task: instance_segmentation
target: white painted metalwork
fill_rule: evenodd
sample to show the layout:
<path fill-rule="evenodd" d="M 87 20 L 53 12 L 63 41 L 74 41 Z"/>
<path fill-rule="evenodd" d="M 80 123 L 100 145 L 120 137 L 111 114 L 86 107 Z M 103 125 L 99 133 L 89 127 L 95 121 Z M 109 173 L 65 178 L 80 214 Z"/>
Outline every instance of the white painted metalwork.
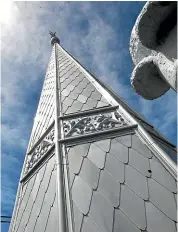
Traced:
<path fill-rule="evenodd" d="M 67 226 L 66 224 L 67 220 L 66 215 L 65 196 L 64 180 L 63 165 L 63 155 L 60 148 L 61 147 L 58 141 L 59 141 L 61 128 L 60 129 L 60 124 L 58 118 L 60 114 L 59 103 L 58 81 L 57 62 L 56 47 L 56 43 L 54 43 L 55 55 L 55 153 L 56 157 L 57 177 L 57 185 L 58 213 L 59 218 L 58 223 L 58 225 L 59 231 L 66 232 L 67 232 Z"/>
<path fill-rule="evenodd" d="M 79 117 L 75 119 L 67 120 L 65 120 L 63 121 L 64 133 L 66 137 L 71 136 L 79 135 L 96 132 L 97 131 L 103 131 L 118 127 L 124 126 L 127 125 L 127 124 L 123 117 L 116 111 L 114 112 L 108 112 L 96 114 L 89 116 Z"/>
<path fill-rule="evenodd" d="M 138 128 L 137 130 L 141 138 L 144 138 L 146 142 L 154 152 L 156 156 L 161 162 L 168 171 L 176 178 L 177 174 L 177 171 L 175 163 L 171 160 L 171 159 L 151 137 L 148 133 L 139 122 L 140 121 L 135 120 L 131 114 L 120 104 L 119 103 L 116 99 L 109 94 L 107 90 L 103 87 L 93 78 L 91 74 L 84 69 L 77 61 L 66 52 L 64 48 L 59 45 L 57 45 L 59 49 L 63 51 L 69 58 L 73 60 L 73 61 L 82 71 L 86 76 L 90 82 L 94 85 L 101 94 L 106 97 L 109 103 L 114 106 L 119 104 L 119 113 L 120 113 L 132 124 L 138 124 Z"/>

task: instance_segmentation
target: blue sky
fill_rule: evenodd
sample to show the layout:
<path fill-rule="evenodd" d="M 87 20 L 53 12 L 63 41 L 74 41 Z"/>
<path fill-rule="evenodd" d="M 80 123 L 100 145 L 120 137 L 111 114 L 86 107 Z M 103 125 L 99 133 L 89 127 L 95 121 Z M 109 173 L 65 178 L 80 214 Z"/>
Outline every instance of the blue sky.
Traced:
<path fill-rule="evenodd" d="M 2 142 L 2 161 L 1 165 L 2 181 L 2 215 L 12 215 L 12 212 L 21 170 L 37 107 L 44 78 L 51 51 L 50 38 L 48 34 L 48 30 L 56 31 L 61 41 L 61 45 L 76 57 L 79 61 L 108 85 L 130 105 L 134 109 L 141 114 L 161 132 L 175 144 L 176 140 L 176 94 L 172 91 L 167 92 L 163 97 L 153 101 L 144 100 L 133 91 L 130 84 L 130 78 L 133 67 L 132 61 L 129 52 L 129 44 L 130 34 L 136 19 L 145 2 L 14 2 L 12 6 L 11 20 L 2 24 L 2 41 L 1 45 L 2 53 L 1 61 L 2 81 L 2 92 L 1 99 L 2 105 L 1 124 Z M 2 227 L 2 232 L 6 232 L 9 226 L 4 224 Z"/>

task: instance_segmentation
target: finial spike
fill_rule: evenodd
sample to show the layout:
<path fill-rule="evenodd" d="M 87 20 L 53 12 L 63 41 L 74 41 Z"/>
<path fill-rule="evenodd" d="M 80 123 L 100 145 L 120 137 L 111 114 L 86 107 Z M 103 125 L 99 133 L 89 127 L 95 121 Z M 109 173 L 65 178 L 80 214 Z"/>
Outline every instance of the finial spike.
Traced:
<path fill-rule="evenodd" d="M 56 35 L 56 32 L 53 32 L 49 30 L 49 34 L 51 35 L 51 45 L 55 45 L 53 44 L 56 43 L 60 44 L 60 40 L 59 39 Z"/>
<path fill-rule="evenodd" d="M 56 32 L 53 33 L 53 32 L 49 30 L 49 34 L 51 35 L 51 38 L 56 36 Z"/>

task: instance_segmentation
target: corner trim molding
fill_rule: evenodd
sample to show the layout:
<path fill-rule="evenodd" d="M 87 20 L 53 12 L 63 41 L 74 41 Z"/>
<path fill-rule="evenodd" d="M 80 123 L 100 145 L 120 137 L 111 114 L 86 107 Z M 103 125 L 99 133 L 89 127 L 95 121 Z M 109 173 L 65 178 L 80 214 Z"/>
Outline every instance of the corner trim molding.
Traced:
<path fill-rule="evenodd" d="M 176 180 L 177 178 L 177 169 L 176 165 L 162 148 L 157 144 L 156 143 L 151 137 L 145 130 L 140 127 L 142 126 L 138 126 L 138 130 L 137 128 L 136 132 L 140 138 L 148 147 L 154 154 L 156 157 L 163 165 Z"/>

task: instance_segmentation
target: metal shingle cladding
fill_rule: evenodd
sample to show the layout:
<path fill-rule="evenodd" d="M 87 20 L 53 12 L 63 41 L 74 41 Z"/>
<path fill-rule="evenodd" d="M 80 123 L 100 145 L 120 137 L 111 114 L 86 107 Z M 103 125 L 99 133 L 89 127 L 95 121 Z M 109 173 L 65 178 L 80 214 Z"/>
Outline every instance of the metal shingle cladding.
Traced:
<path fill-rule="evenodd" d="M 42 135 L 54 120 L 54 113 L 55 107 L 54 109 L 55 93 L 55 57 L 54 48 L 53 48 L 49 64 L 47 70 L 42 90 L 37 110 L 36 115 L 34 119 L 34 122 L 30 138 L 28 149 L 28 151 L 31 149 Z"/>
<path fill-rule="evenodd" d="M 56 201 L 56 175 L 55 156 L 53 155 L 49 160 L 45 162 L 35 174 L 24 184 L 21 199 L 19 203 L 19 206 L 16 213 L 16 218 L 15 218 L 13 231 L 16 232 L 23 232 L 21 231 L 27 232 L 32 231 L 36 232 L 43 231 L 50 231 L 46 229 L 49 228 L 49 224 L 51 225 L 50 228 L 57 228 L 57 213 L 56 206 L 57 208 Z"/>
<path fill-rule="evenodd" d="M 156 158 L 148 148 L 139 138 L 136 134 L 131 134 L 94 142 L 90 142 L 70 147 L 68 150 L 68 159 L 72 154 L 72 159 L 69 165 L 70 176 L 72 180 L 71 185 L 71 193 L 73 204 L 73 208 L 75 232 L 101 231 L 104 232 L 140 232 L 144 231 L 151 232 L 176 232 L 176 203 L 175 199 L 176 191 L 176 181 Z M 112 149 L 113 141 L 117 149 Z M 77 160 L 77 166 L 72 160 Z"/>
<path fill-rule="evenodd" d="M 61 114 L 70 114 L 82 111 L 84 111 L 103 107 L 111 105 L 107 101 L 99 92 L 90 82 L 82 71 L 80 67 L 75 64 L 71 57 L 68 57 L 58 45 L 57 48 L 56 54 L 57 60 L 57 67 L 59 87 L 60 93 L 59 95 L 61 103 Z M 55 112 L 55 71 L 56 73 L 55 64 L 55 53 L 53 48 L 49 64 L 47 70 L 37 111 L 34 121 L 34 123 L 30 139 L 28 150 L 30 150 L 53 121 Z"/>
<path fill-rule="evenodd" d="M 69 182 L 70 192 L 72 199 L 72 209 L 74 228 L 75 232 L 169 232 L 176 232 L 176 198 L 177 194 L 176 185 L 176 181 L 144 143 L 139 138 L 136 134 L 128 134 L 108 139 L 101 140 L 74 145 L 66 148 L 69 164 Z M 50 159 L 44 162 L 22 186 L 22 191 L 18 203 L 13 226 L 13 232 L 45 232 L 58 231 L 58 213 L 56 187 L 56 177 L 55 154 Z M 98 108 L 105 107 L 110 105 L 107 101 L 89 80 L 80 67 L 57 45 L 57 67 L 59 86 L 59 94 L 61 105 L 61 115 L 65 115 Z M 55 61 L 54 50 L 53 49 L 47 72 L 33 128 L 29 145 L 30 150 L 34 145 L 54 120 Z"/>
<path fill-rule="evenodd" d="M 73 60 L 66 55 L 63 56 L 64 62 L 59 66 L 58 67 L 58 74 L 60 82 L 60 91 L 61 95 L 60 95 L 62 102 L 62 113 L 65 114 L 70 114 L 75 113 L 81 111 L 89 110 L 98 108 L 108 106 L 109 104 L 103 96 L 99 92 L 90 82 L 82 71 L 79 66 L 77 66 Z M 64 53 L 62 49 L 58 46 L 57 47 L 57 56 L 60 57 L 60 55 Z M 61 63 L 61 59 L 58 59 L 58 64 L 59 62 Z"/>

